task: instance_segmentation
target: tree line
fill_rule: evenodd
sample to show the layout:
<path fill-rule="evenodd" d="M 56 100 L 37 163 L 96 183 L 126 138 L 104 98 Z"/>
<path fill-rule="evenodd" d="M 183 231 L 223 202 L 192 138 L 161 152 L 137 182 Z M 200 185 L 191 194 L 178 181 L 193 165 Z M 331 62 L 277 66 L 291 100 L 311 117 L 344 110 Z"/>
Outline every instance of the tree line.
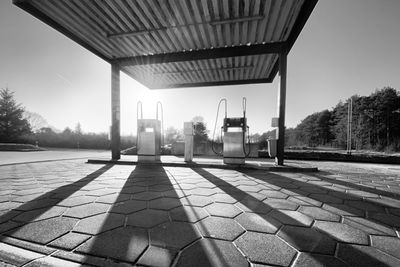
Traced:
<path fill-rule="evenodd" d="M 80 123 L 77 123 L 74 129 L 67 127 L 62 131 L 58 131 L 49 125 L 45 119 L 37 113 L 26 111 L 14 98 L 14 93 L 7 88 L 0 90 L 0 143 L 27 143 L 47 147 L 72 148 L 95 149 L 110 149 L 110 139 L 108 133 L 87 133 L 83 132 Z M 195 143 L 199 143 L 208 140 L 206 125 L 203 118 L 200 116 L 193 117 L 194 125 L 194 135 Z M 178 140 L 183 140 L 184 137 L 182 131 L 172 127 L 168 127 L 164 134 L 164 144 L 170 144 Z M 136 136 L 131 135 L 127 136 L 121 136 L 121 149 L 124 149 L 136 146 Z"/>
<path fill-rule="evenodd" d="M 79 122 L 73 130 L 67 127 L 62 132 L 58 132 L 51 128 L 40 115 L 30 112 L 25 112 L 21 105 L 16 103 L 12 93 L 8 88 L 0 90 L 0 143 L 29 143 L 47 147 L 110 149 L 110 141 L 107 133 L 84 133 Z M 352 149 L 363 149 L 383 151 L 400 151 L 400 92 L 390 87 L 385 87 L 367 96 L 361 96 L 355 95 L 351 97 L 352 103 L 352 121 L 351 126 Z M 291 147 L 314 147 L 327 146 L 337 148 L 346 148 L 347 139 L 348 115 L 349 100 L 341 101 L 333 108 L 314 113 L 306 117 L 294 128 L 286 128 L 285 145 Z M 209 139 L 206 125 L 202 116 L 196 116 L 193 120 L 195 124 L 195 143 L 205 142 Z M 164 133 L 164 144 L 170 144 L 178 140 L 183 140 L 183 132 L 170 126 Z M 274 130 L 261 134 L 255 134 L 250 137 L 253 143 L 258 142 L 260 149 L 267 148 L 267 138 L 275 135 Z M 136 145 L 136 136 L 121 136 L 121 148 L 125 149 Z"/>
<path fill-rule="evenodd" d="M 393 88 L 389 87 L 385 87 L 367 96 L 363 96 L 355 95 L 351 97 L 352 104 L 351 119 L 351 131 L 352 149 L 363 150 L 361 149 L 383 151 L 400 151 L 400 92 Z M 349 118 L 348 114 L 350 99 L 347 101 L 340 101 L 333 109 L 316 112 L 308 116 L 297 126 L 286 130 L 286 142 L 287 146 L 307 146 L 311 147 L 324 146 L 328 146 L 338 148 L 346 148 L 348 137 L 348 124 Z"/>

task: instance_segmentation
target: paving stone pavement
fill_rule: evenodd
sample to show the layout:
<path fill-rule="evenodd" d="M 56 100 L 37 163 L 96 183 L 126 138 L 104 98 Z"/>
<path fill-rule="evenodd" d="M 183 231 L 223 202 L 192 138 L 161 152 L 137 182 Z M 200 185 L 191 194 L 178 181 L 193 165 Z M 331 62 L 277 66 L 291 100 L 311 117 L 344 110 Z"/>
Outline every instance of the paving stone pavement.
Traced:
<path fill-rule="evenodd" d="M 396 166 L 385 166 L 368 164 L 316 163 L 321 171 L 316 173 L 281 173 L 258 170 L 244 171 L 214 169 L 150 166 L 96 165 L 86 164 L 79 160 L 71 160 L 0 166 L 0 266 L 242 266 L 400 266 L 400 168 Z"/>

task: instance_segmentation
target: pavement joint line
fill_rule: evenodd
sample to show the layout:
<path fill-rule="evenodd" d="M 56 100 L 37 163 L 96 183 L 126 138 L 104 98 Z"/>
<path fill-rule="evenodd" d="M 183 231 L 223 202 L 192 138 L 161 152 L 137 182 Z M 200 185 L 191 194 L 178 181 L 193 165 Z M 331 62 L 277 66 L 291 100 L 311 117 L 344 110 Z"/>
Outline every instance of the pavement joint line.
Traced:
<path fill-rule="evenodd" d="M 40 160 L 36 161 L 18 162 L 12 163 L 0 164 L 0 167 L 7 166 L 19 165 L 28 164 L 39 163 L 52 162 L 72 160 L 84 159 L 88 159 L 90 157 L 77 157 L 79 158 L 74 158 L 58 159 Z"/>
<path fill-rule="evenodd" d="M 318 172 L 318 167 L 303 167 L 281 166 L 259 167 L 254 164 L 242 165 L 235 166 L 218 164 L 202 163 L 189 163 L 167 162 L 147 162 L 143 163 L 135 161 L 119 160 L 114 160 L 92 159 L 88 159 L 87 162 L 89 164 L 104 164 L 127 165 L 155 166 L 170 167 L 193 168 L 207 168 L 214 169 L 233 170 L 237 171 L 256 170 L 261 170 L 273 172 L 297 172 L 301 173 L 312 172 Z"/>

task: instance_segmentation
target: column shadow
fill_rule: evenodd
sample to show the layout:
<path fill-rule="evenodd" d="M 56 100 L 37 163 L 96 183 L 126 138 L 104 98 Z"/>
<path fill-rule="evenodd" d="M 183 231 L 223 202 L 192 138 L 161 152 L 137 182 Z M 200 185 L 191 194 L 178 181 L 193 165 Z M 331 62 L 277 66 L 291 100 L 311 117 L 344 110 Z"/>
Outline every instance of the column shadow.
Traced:
<path fill-rule="evenodd" d="M 17 230 L 40 216 L 62 201 L 81 189 L 113 167 L 115 165 L 108 164 L 78 180 L 70 184 L 65 185 L 57 188 L 37 197 L 30 201 L 26 202 L 18 207 L 11 210 L 5 213 L 0 216 L 0 222 L 5 222 L 0 225 L 9 224 L 6 226 L 0 227 L 0 234 L 7 233 L 5 234 L 10 235 Z M 27 212 L 23 222 L 18 221 L 18 222 L 13 221 L 13 218 L 25 212 Z M 0 235 L 0 241 L 6 238 L 2 235 Z M 28 212 L 33 210 L 37 211 L 33 213 Z M 21 209 L 24 212 L 16 212 Z M 57 194 L 57 198 L 53 197 Z"/>
<path fill-rule="evenodd" d="M 178 252 L 198 242 L 201 238 L 201 233 L 191 221 L 192 216 L 186 213 L 191 211 L 187 205 L 184 209 L 180 199 L 182 195 L 178 194 L 179 185 L 171 174 L 161 166 L 142 165 L 138 164 L 132 171 L 118 194 L 117 199 L 128 192 L 132 192 L 130 198 L 113 205 L 108 212 L 99 230 L 88 240 L 77 248 L 77 252 L 86 255 L 86 259 L 81 263 L 86 264 L 93 264 L 91 257 L 93 256 L 110 259 L 115 262 L 143 265 L 148 266 L 169 265 L 177 261 Z M 180 212 L 180 220 L 174 220 L 170 214 L 172 210 Z M 205 248 L 200 245 L 199 253 L 208 256 Z M 115 223 L 122 215 L 125 219 L 123 225 Z M 135 187 L 143 187 L 145 191 L 137 192 L 131 189 Z M 222 254 L 215 245 L 212 250 L 216 255 Z M 229 263 L 223 261 L 224 257 L 220 256 L 219 260 L 224 267 Z M 216 259 L 209 259 L 210 263 Z"/>
<path fill-rule="evenodd" d="M 326 174 L 332 174 L 328 172 L 321 172 L 320 174 L 310 173 L 309 175 L 317 178 L 321 180 L 326 181 L 331 183 L 353 188 L 354 189 L 363 191 L 368 192 L 374 194 L 385 196 L 393 198 L 398 199 L 400 200 L 400 194 L 393 192 L 389 192 L 382 190 L 365 186 L 358 184 L 356 184 L 338 179 L 330 178 L 322 175 L 325 173 Z"/>
<path fill-rule="evenodd" d="M 207 180 L 214 184 L 223 191 L 228 194 L 250 210 L 257 213 L 254 205 L 249 203 L 258 203 L 257 209 L 268 210 L 272 210 L 278 214 L 282 221 L 291 221 L 294 219 L 277 209 L 259 200 L 246 192 L 242 190 L 237 188 L 229 183 L 207 171 L 203 169 L 192 169 L 197 173 L 203 177 Z M 265 172 L 253 171 L 245 171 L 241 173 L 246 175 L 277 186 L 283 189 L 292 190 L 294 189 L 289 186 L 286 186 L 289 188 L 285 188 L 285 184 L 287 185 L 294 182 L 310 186 L 310 184 L 304 183 L 300 181 L 271 173 L 268 173 L 268 178 L 265 177 Z M 352 249 L 357 252 L 363 259 L 372 264 L 369 266 L 390 266 L 386 264 L 356 248 Z M 325 264 L 319 258 L 314 255 L 318 254 L 309 254 L 316 261 L 323 265 Z M 329 238 L 332 238 L 329 233 L 328 233 L 319 229 L 317 230 Z M 243 201 L 243 196 L 245 196 L 246 201 Z M 284 229 L 279 230 L 284 232 Z M 290 235 L 290 232 L 285 234 Z M 271 179 L 270 177 L 274 177 Z"/>
<path fill-rule="evenodd" d="M 244 171 L 245 174 L 257 179 L 296 193 L 323 203 L 325 202 L 315 196 L 318 195 L 325 194 L 341 200 L 340 206 L 327 201 L 325 204 L 333 206 L 339 210 L 357 216 L 361 216 L 353 210 L 356 209 L 363 211 L 365 217 L 366 212 L 371 213 L 367 215 L 372 215 L 375 213 L 379 214 L 385 212 L 385 209 L 390 209 L 394 207 L 382 203 L 378 203 L 368 198 L 364 198 L 350 193 L 345 193 L 338 191 L 319 185 L 302 181 L 296 179 L 273 173 L 269 173 L 267 179 L 263 173 L 255 171 Z M 400 223 L 395 222 L 391 222 L 391 220 L 384 220 L 384 222 L 375 217 L 373 221 L 384 226 L 394 227 L 400 228 Z M 369 206 L 364 207 L 362 206 L 351 208 L 345 204 L 351 201 L 354 202 L 365 203 Z M 320 177 L 322 175 L 310 174 L 306 174 L 311 177 L 326 181 Z M 308 188 L 308 192 L 300 189 L 303 187 Z M 295 185 L 296 188 L 291 188 L 290 184 Z M 310 192 L 322 192 L 314 194 Z"/>

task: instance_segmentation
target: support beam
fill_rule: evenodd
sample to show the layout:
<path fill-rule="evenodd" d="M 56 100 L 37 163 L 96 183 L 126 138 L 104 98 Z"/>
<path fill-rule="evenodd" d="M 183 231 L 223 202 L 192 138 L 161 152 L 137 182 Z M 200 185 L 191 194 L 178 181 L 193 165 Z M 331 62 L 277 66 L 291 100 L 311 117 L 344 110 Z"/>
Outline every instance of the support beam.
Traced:
<path fill-rule="evenodd" d="M 281 53 L 279 56 L 279 76 L 280 80 L 278 96 L 278 123 L 277 136 L 276 136 L 278 140 L 277 145 L 277 155 L 275 159 L 276 164 L 280 165 L 284 165 L 284 156 L 285 134 L 285 115 L 286 93 L 287 67 L 287 53 Z"/>
<path fill-rule="evenodd" d="M 178 88 L 201 87 L 214 86 L 222 86 L 235 85 L 256 84 L 265 83 L 269 83 L 273 82 L 269 79 L 267 78 L 265 79 L 257 79 L 239 80 L 227 81 L 205 82 L 192 83 L 172 84 L 148 85 L 149 89 L 159 89 Z"/>
<path fill-rule="evenodd" d="M 244 56 L 266 54 L 279 54 L 286 50 L 286 42 L 274 42 L 276 43 L 271 43 L 247 45 L 236 46 L 197 50 L 167 53 L 143 56 L 138 56 L 119 58 L 114 59 L 114 62 L 118 64 L 122 67 L 127 66 L 144 65 L 177 62 L 198 60 Z"/>
<path fill-rule="evenodd" d="M 120 69 L 118 65 L 112 63 L 111 68 L 111 115 L 112 121 L 111 130 L 111 144 L 112 160 L 120 160 Z"/>

